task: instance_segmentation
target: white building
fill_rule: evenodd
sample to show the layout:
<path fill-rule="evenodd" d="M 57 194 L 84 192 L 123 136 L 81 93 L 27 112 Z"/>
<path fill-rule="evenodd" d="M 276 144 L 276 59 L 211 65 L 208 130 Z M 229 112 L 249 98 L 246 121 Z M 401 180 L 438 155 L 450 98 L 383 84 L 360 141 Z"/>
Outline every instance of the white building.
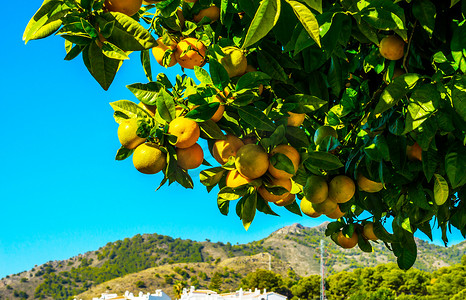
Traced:
<path fill-rule="evenodd" d="M 189 290 L 185 288 L 181 296 L 180 300 L 286 300 L 287 297 L 277 293 L 272 292 L 268 292 L 264 289 L 265 290 L 262 292 L 256 288 L 255 291 L 244 291 L 241 289 L 238 291 L 230 293 L 218 294 L 216 292 L 208 290 L 196 290 L 193 286 Z"/>
<path fill-rule="evenodd" d="M 155 294 L 146 293 L 148 294 L 141 293 L 140 291 L 138 296 L 134 296 L 134 294 L 128 291 L 127 290 L 123 296 L 118 296 L 117 294 L 113 294 L 103 293 L 100 298 L 98 298 L 94 297 L 93 300 L 115 300 L 119 299 L 136 300 L 171 300 L 171 298 L 161 290 L 157 290 L 156 289 Z"/>

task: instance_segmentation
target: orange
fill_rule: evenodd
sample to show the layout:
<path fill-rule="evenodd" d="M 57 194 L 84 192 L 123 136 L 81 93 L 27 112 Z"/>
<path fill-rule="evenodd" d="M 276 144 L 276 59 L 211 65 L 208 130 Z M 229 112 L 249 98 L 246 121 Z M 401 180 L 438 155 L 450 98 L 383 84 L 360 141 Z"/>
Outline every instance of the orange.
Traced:
<path fill-rule="evenodd" d="M 326 214 L 327 217 L 333 219 L 338 219 L 344 216 L 346 214 L 341 211 L 339 206 L 337 205 L 334 211 L 330 213 Z"/>
<path fill-rule="evenodd" d="M 257 142 L 257 138 L 255 137 L 246 137 L 242 139 L 244 144 L 246 145 L 247 144 L 255 144 Z"/>
<path fill-rule="evenodd" d="M 422 161 L 422 149 L 418 143 L 416 141 L 412 146 L 408 145 L 406 149 L 406 154 L 408 159 L 412 161 L 419 160 L 417 161 Z"/>
<path fill-rule="evenodd" d="M 263 199 L 269 202 L 276 202 L 283 199 L 287 198 L 289 196 L 292 185 L 292 183 L 290 179 L 279 179 L 273 178 L 270 185 L 274 185 L 284 187 L 288 192 L 285 193 L 281 195 L 274 195 L 268 191 L 267 190 L 263 184 L 258 190 L 259 194 L 261 195 Z"/>
<path fill-rule="evenodd" d="M 158 63 L 162 66 L 164 66 L 163 62 L 163 58 L 166 51 L 167 50 L 173 50 L 176 48 L 176 44 L 173 44 L 168 46 L 164 44 L 161 37 L 157 39 L 157 46 L 152 48 L 152 52 L 154 57 Z M 174 51 L 170 56 L 168 65 L 165 67 L 170 67 L 174 66 L 177 62 Z"/>
<path fill-rule="evenodd" d="M 260 177 L 266 173 L 268 169 L 269 165 L 269 160 L 267 154 L 261 146 L 254 144 L 248 144 L 241 147 L 237 152 L 235 163 L 236 169 L 244 176 L 250 179 L 255 179 Z"/>
<path fill-rule="evenodd" d="M 177 160 L 177 164 L 182 168 L 186 170 L 198 168 L 202 163 L 204 159 L 204 154 L 202 149 L 200 145 L 196 143 L 190 147 L 186 148 L 176 148 Z"/>
<path fill-rule="evenodd" d="M 291 178 L 296 172 L 298 168 L 300 161 L 300 156 L 297 150 L 291 146 L 289 145 L 283 144 L 277 146 L 271 151 L 270 156 L 272 156 L 277 153 L 279 153 L 283 154 L 289 158 L 292 162 L 294 169 L 294 173 L 292 174 L 286 172 L 282 170 L 280 170 L 276 168 L 271 164 L 269 166 L 268 170 L 271 175 L 275 178 L 280 179 L 284 179 Z"/>
<path fill-rule="evenodd" d="M 355 230 L 350 238 L 349 236 L 349 238 L 344 235 L 342 231 L 341 230 L 338 234 L 337 239 L 339 245 L 343 248 L 351 248 L 355 247 L 358 243 L 358 235 Z"/>
<path fill-rule="evenodd" d="M 212 23 L 218 20 L 220 16 L 220 9 L 216 6 L 214 5 L 207 8 L 200 10 L 198 14 L 194 15 L 193 20 L 197 23 L 201 21 L 203 17 L 207 17 L 211 20 L 211 24 Z"/>
<path fill-rule="evenodd" d="M 146 139 L 140 137 L 136 134 L 138 127 L 137 119 L 128 119 L 121 123 L 118 128 L 118 132 L 117 132 L 119 140 L 122 146 L 128 149 L 134 149 L 138 146 L 146 141 Z"/>
<path fill-rule="evenodd" d="M 227 72 L 230 78 L 242 75 L 246 72 L 247 64 L 247 60 L 242 50 L 236 47 L 230 46 L 228 47 L 222 48 L 223 53 L 224 51 L 225 56 L 221 58 L 220 62 Z"/>
<path fill-rule="evenodd" d="M 382 183 L 373 181 L 369 179 L 360 173 L 359 172 L 357 179 L 358 186 L 360 190 L 371 193 L 375 193 L 378 192 L 383 189 L 383 185 Z"/>
<path fill-rule="evenodd" d="M 379 48 L 380 54 L 385 58 L 389 60 L 397 60 L 401 59 L 404 55 L 404 48 L 405 44 L 403 40 L 399 37 L 396 35 L 391 35 L 383 38 L 380 43 Z"/>
<path fill-rule="evenodd" d="M 317 217 L 321 216 L 321 213 L 317 212 L 314 207 L 314 204 L 304 198 L 301 200 L 300 207 L 302 212 L 306 215 L 313 218 L 317 218 Z"/>
<path fill-rule="evenodd" d="M 334 138 L 338 138 L 338 135 L 336 131 L 333 127 L 326 125 L 322 126 L 321 126 L 315 131 L 314 138 L 314 142 L 316 146 L 320 144 L 324 139 L 325 137 L 329 136 L 333 136 Z"/>
<path fill-rule="evenodd" d="M 369 222 L 365 224 L 363 230 L 363 236 L 370 240 L 378 240 L 378 238 L 375 234 L 373 228 L 373 222 Z"/>
<path fill-rule="evenodd" d="M 287 119 L 287 126 L 297 127 L 301 126 L 305 119 L 306 114 L 304 113 L 298 113 L 288 112 L 289 116 Z"/>
<path fill-rule="evenodd" d="M 212 155 L 217 162 L 222 165 L 226 163 L 231 155 L 235 157 L 237 152 L 244 144 L 240 139 L 235 136 L 231 134 L 227 134 L 226 139 L 222 140 L 217 140 L 214 144 L 212 148 Z"/>
<path fill-rule="evenodd" d="M 345 175 L 338 175 L 331 180 L 329 184 L 329 198 L 337 203 L 344 203 L 348 201 L 352 198 L 355 193 L 355 184 L 352 179 Z"/>
<path fill-rule="evenodd" d="M 168 133 L 177 136 L 177 141 L 175 144 L 176 147 L 181 148 L 186 148 L 190 147 L 195 144 L 200 136 L 200 129 L 198 125 L 195 121 L 182 117 L 177 117 L 169 123 Z"/>
<path fill-rule="evenodd" d="M 233 188 L 246 184 L 247 184 L 252 181 L 252 180 L 245 177 L 241 175 L 238 171 L 238 170 L 235 169 L 230 171 L 229 172 L 226 177 L 226 186 Z"/>
<path fill-rule="evenodd" d="M 142 173 L 147 174 L 154 174 L 159 172 L 165 168 L 167 164 L 166 154 L 160 150 L 158 145 L 146 143 L 138 146 L 135 150 L 133 154 L 133 163 L 136 169 Z"/>
<path fill-rule="evenodd" d="M 307 200 L 315 204 L 324 202 L 328 197 L 328 185 L 324 177 L 315 175 L 312 175 L 307 178 L 306 183 L 303 188 L 303 193 Z"/>
<path fill-rule="evenodd" d="M 106 8 L 110 11 L 115 12 L 119 12 L 125 14 L 129 16 L 132 16 L 138 12 L 142 5 L 142 0 L 106 0 L 104 4 Z"/>
<path fill-rule="evenodd" d="M 286 206 L 293 203 L 295 201 L 296 195 L 290 193 L 288 196 L 273 203 L 276 205 L 279 206 Z"/>
<path fill-rule="evenodd" d="M 189 69 L 194 69 L 194 66 L 198 66 L 201 67 L 205 62 L 206 49 L 205 45 L 201 42 L 194 38 L 188 38 L 181 40 L 178 44 L 175 52 L 175 56 L 177 61 L 181 67 Z M 187 52 L 183 54 L 186 50 Z M 187 49 L 190 48 L 190 50 Z"/>
<path fill-rule="evenodd" d="M 144 0 L 141 2 L 145 5 L 155 4 L 164 0 Z"/>
<path fill-rule="evenodd" d="M 329 214 L 335 211 L 335 210 L 338 206 L 338 204 L 330 199 L 326 199 L 326 200 L 320 203 L 313 203 L 313 208 L 318 212 L 322 214 Z"/>
<path fill-rule="evenodd" d="M 218 95 L 213 102 L 217 102 L 221 103 L 214 115 L 212 116 L 211 120 L 215 122 L 218 122 L 223 116 L 223 114 L 225 110 L 224 105 L 223 105 L 220 97 Z"/>

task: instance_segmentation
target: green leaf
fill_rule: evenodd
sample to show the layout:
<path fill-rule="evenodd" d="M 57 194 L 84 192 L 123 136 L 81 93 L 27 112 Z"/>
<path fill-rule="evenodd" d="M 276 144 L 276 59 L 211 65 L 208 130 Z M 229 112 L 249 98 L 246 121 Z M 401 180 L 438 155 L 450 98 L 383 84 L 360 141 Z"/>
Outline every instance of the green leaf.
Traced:
<path fill-rule="evenodd" d="M 338 157 L 330 153 L 324 152 L 319 152 L 315 151 L 313 152 L 309 152 L 308 154 L 308 158 L 304 161 L 304 165 L 309 169 L 311 170 L 316 168 L 326 170 L 335 170 L 340 168 L 344 166 L 343 164 Z"/>
<path fill-rule="evenodd" d="M 236 87 L 236 91 L 241 91 L 239 90 L 246 89 L 255 88 L 259 86 L 259 84 L 267 84 L 271 79 L 271 77 L 265 73 L 261 72 L 249 72 L 241 76 L 237 83 Z"/>
<path fill-rule="evenodd" d="M 253 187 L 250 188 L 254 191 L 253 192 L 249 192 L 243 197 L 242 218 L 243 225 L 246 230 L 248 230 L 255 216 L 257 204 L 257 193 L 254 189 Z"/>
<path fill-rule="evenodd" d="M 141 83 L 136 83 L 129 85 L 125 86 L 135 95 L 136 98 L 145 104 L 150 105 L 155 105 L 160 92 L 163 90 L 163 85 L 159 82 L 150 82 L 145 84 Z"/>
<path fill-rule="evenodd" d="M 224 168 L 220 167 L 215 167 L 210 169 L 204 170 L 200 172 L 200 181 L 204 186 L 209 187 L 217 185 L 218 183 L 221 179 L 223 175 L 226 170 Z"/>
<path fill-rule="evenodd" d="M 284 0 L 292 7 L 295 14 L 312 39 L 316 42 L 319 47 L 321 47 L 320 37 L 319 30 L 319 25 L 313 13 L 302 3 L 297 1 L 291 0 Z"/>
<path fill-rule="evenodd" d="M 448 178 L 450 182 L 452 188 L 455 189 L 465 184 L 466 182 L 466 149 L 461 145 L 455 144 L 450 147 L 445 157 L 445 170 Z"/>
<path fill-rule="evenodd" d="M 461 1 L 462 0 L 451 0 L 451 2 L 450 9 L 452 7 Z"/>
<path fill-rule="evenodd" d="M 436 8 L 434 4 L 429 0 L 415 0 L 412 7 L 412 12 L 414 16 L 419 22 L 421 25 L 427 32 L 431 37 L 434 31 L 436 16 Z"/>
<path fill-rule="evenodd" d="M 356 22 L 358 28 L 365 37 L 370 41 L 377 45 L 379 44 L 379 40 L 377 35 L 377 31 L 373 28 L 366 22 L 362 20 L 360 21 L 362 22 Z"/>
<path fill-rule="evenodd" d="M 394 239 L 393 235 L 387 232 L 387 231 L 380 222 L 374 222 L 373 226 L 374 232 L 375 235 L 380 239 L 388 243 L 393 241 Z"/>
<path fill-rule="evenodd" d="M 435 202 L 438 206 L 442 205 L 448 200 L 449 194 L 449 189 L 447 181 L 439 174 L 434 174 L 435 179 L 434 184 L 434 198 Z"/>
<path fill-rule="evenodd" d="M 410 98 L 410 101 L 408 105 L 408 114 L 406 118 L 405 127 L 403 134 L 405 134 L 417 128 L 425 121 L 435 112 L 437 107 L 440 100 L 440 94 L 434 86 L 430 84 L 426 84 L 416 88 Z"/>
<path fill-rule="evenodd" d="M 287 210 L 297 215 L 302 216 L 301 209 L 300 211 L 300 206 L 298 205 L 296 201 L 294 201 L 294 202 L 288 205 L 284 206 Z"/>
<path fill-rule="evenodd" d="M 201 132 L 201 137 L 205 139 L 224 139 L 225 135 L 224 134 L 220 128 L 215 122 L 211 120 L 206 121 L 198 124 L 200 128 Z"/>
<path fill-rule="evenodd" d="M 213 84 L 212 79 L 207 71 L 202 68 L 201 68 L 198 66 L 194 66 L 194 72 L 197 79 L 203 84 L 207 85 L 211 85 Z"/>
<path fill-rule="evenodd" d="M 229 205 L 230 201 L 229 200 L 221 199 L 223 198 L 218 198 L 217 200 L 217 204 L 220 211 L 223 215 L 227 216 L 229 212 Z"/>
<path fill-rule="evenodd" d="M 404 24 L 405 18 L 404 11 L 401 7 L 394 3 L 390 0 L 374 0 L 370 1 L 369 5 L 365 7 L 361 10 L 360 14 L 363 20 L 376 29 L 387 30 L 406 29 Z"/>
<path fill-rule="evenodd" d="M 141 53 L 140 57 L 143 68 L 146 76 L 149 81 L 152 82 L 152 73 L 150 59 L 150 50 L 142 50 Z"/>
<path fill-rule="evenodd" d="M 404 248 L 401 247 L 403 246 L 396 246 L 400 248 L 399 249 L 395 254 L 397 257 L 397 263 L 400 269 L 405 270 L 407 270 L 411 268 L 414 264 L 416 260 L 417 256 L 417 252 L 413 252 L 408 249 Z M 397 244 L 392 244 L 395 253 L 395 245 L 399 245 Z"/>
<path fill-rule="evenodd" d="M 169 123 L 175 118 L 176 114 L 176 106 L 174 100 L 174 99 L 165 89 L 161 89 L 161 90 L 156 100 L 156 107 L 157 105 L 156 115 L 160 117 L 162 119 L 167 123 Z"/>
<path fill-rule="evenodd" d="M 116 113 L 117 112 L 121 113 L 128 118 L 133 118 L 144 117 L 148 116 L 144 109 L 143 109 L 133 102 L 128 100 L 120 100 L 110 103 L 110 104 Z"/>
<path fill-rule="evenodd" d="M 372 246 L 371 245 L 369 241 L 364 239 L 361 233 L 360 235 L 359 233 L 358 238 L 358 245 L 360 249 L 364 252 L 370 253 L 373 252 Z"/>
<path fill-rule="evenodd" d="M 293 111 L 293 112 L 298 113 L 311 113 L 319 109 L 325 105 L 329 103 L 315 96 L 303 94 L 293 94 L 284 99 L 286 104 L 291 103 L 296 103 L 297 105 Z"/>
<path fill-rule="evenodd" d="M 209 69 L 213 84 L 216 87 L 220 90 L 223 91 L 225 87 L 229 84 L 230 81 L 228 73 L 224 67 L 217 60 L 213 59 L 209 61 Z"/>
<path fill-rule="evenodd" d="M 286 135 L 285 135 L 288 141 L 293 147 L 297 149 L 303 147 L 307 147 L 310 145 L 309 138 L 303 129 L 301 129 L 297 127 L 287 127 L 286 130 Z"/>
<path fill-rule="evenodd" d="M 384 112 L 389 109 L 395 105 L 413 88 L 421 77 L 417 74 L 413 73 L 407 73 L 409 74 L 404 74 L 396 78 L 385 88 L 381 94 L 379 101 L 374 109 L 373 114 L 376 115 Z"/>
<path fill-rule="evenodd" d="M 281 153 L 275 153 L 274 155 L 270 157 L 270 162 L 276 169 L 285 171 L 287 173 L 294 175 L 295 171 L 294 166 L 291 160 L 285 155 Z"/>
<path fill-rule="evenodd" d="M 237 107 L 239 115 L 243 120 L 254 128 L 259 130 L 270 131 L 275 131 L 275 124 L 259 109 L 252 106 L 244 106 L 242 107 Z"/>
<path fill-rule="evenodd" d="M 146 29 L 134 19 L 122 13 L 116 12 L 107 12 L 97 16 L 97 23 L 102 29 L 108 22 L 114 22 L 114 27 L 111 35 L 108 39 L 108 41 L 114 44 L 124 51 L 140 51 L 157 46 L 157 43 L 149 31 Z"/>
<path fill-rule="evenodd" d="M 188 189 L 193 189 L 193 182 L 187 171 L 179 167 L 177 167 L 175 175 L 176 181 L 185 188 Z"/>
<path fill-rule="evenodd" d="M 121 60 L 125 60 L 129 59 L 128 55 L 123 51 L 115 45 L 106 41 L 105 40 L 102 46 L 102 53 L 109 58 L 114 59 Z"/>
<path fill-rule="evenodd" d="M 328 223 L 327 227 L 325 231 L 325 235 L 328 236 L 329 236 L 336 232 L 340 231 L 340 230 L 344 225 L 343 223 L 338 221 L 336 221 Z"/>
<path fill-rule="evenodd" d="M 261 194 L 257 194 L 257 210 L 265 214 L 277 216 L 280 216 L 274 212 L 271 208 L 268 201 L 264 200 L 260 195 Z"/>
<path fill-rule="evenodd" d="M 439 163 L 439 160 L 437 151 L 430 147 L 427 151 L 423 151 L 422 156 L 423 171 L 428 182 L 430 182 L 430 181 L 434 174 L 436 170 Z"/>
<path fill-rule="evenodd" d="M 90 73 L 96 80 L 101 86 L 104 90 L 108 90 L 118 70 L 121 65 L 122 61 L 114 59 L 109 58 L 103 54 L 102 50 L 98 47 L 96 43 L 91 43 L 88 47 L 84 48 L 83 53 L 83 60 L 86 66 Z"/>
<path fill-rule="evenodd" d="M 274 27 L 278 20 L 280 15 L 281 5 L 281 0 L 262 0 L 258 9 L 257 10 L 248 30 L 243 44 L 241 48 L 243 49 L 248 47 L 254 44 L 266 36 L 270 30 Z"/>
<path fill-rule="evenodd" d="M 464 73 L 466 72 L 466 60 L 465 53 L 463 52 L 466 41 L 466 30 L 464 29 L 466 26 L 464 21 L 454 29 L 450 45 L 451 49 L 451 53 L 453 57 L 456 64 L 455 69 L 458 68 Z"/>
<path fill-rule="evenodd" d="M 117 152 L 115 159 L 120 161 L 125 159 L 131 156 L 131 155 L 134 151 L 134 149 L 128 149 L 122 146 Z"/>
<path fill-rule="evenodd" d="M 322 0 L 304 0 L 304 1 L 308 6 L 322 14 Z"/>
<path fill-rule="evenodd" d="M 451 90 L 451 96 L 453 105 L 456 111 L 463 119 L 466 123 L 466 75 L 462 75 L 464 76 L 457 76 L 454 82 L 454 85 Z"/>
<path fill-rule="evenodd" d="M 247 186 L 240 186 L 236 188 L 232 188 L 226 186 L 221 189 L 220 190 L 218 194 L 218 198 L 231 201 L 236 200 L 246 195 L 248 188 Z"/>
<path fill-rule="evenodd" d="M 423 189 L 422 185 L 418 183 L 419 184 L 409 186 L 408 191 L 408 197 L 409 201 L 411 201 L 416 205 L 421 208 L 428 210 L 432 208 L 431 207 L 428 202 L 426 196 L 425 192 Z"/>
<path fill-rule="evenodd" d="M 23 34 L 23 40 L 26 44 L 30 40 L 40 39 L 49 36 L 58 30 L 62 24 L 61 18 L 66 15 L 69 10 L 66 5 L 63 5 L 63 2 L 59 0 L 45 0 L 41 6 L 28 23 L 25 30 Z"/>
<path fill-rule="evenodd" d="M 217 102 L 212 102 L 214 103 L 208 103 L 201 105 L 190 111 L 184 116 L 197 122 L 203 122 L 208 120 L 211 119 L 218 109 L 221 103 Z"/>
<path fill-rule="evenodd" d="M 261 70 L 267 74 L 272 78 L 285 82 L 288 80 L 288 76 L 283 68 L 275 58 L 264 50 L 259 50 L 257 53 L 258 63 Z"/>

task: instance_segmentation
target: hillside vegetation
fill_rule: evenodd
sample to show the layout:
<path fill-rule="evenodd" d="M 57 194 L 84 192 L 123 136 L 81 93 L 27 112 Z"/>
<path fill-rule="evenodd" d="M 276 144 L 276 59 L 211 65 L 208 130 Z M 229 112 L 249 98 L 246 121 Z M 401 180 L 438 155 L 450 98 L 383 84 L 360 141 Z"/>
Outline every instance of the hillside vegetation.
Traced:
<path fill-rule="evenodd" d="M 319 273 L 320 253 L 319 247 L 321 238 L 325 240 L 326 254 L 326 263 L 328 274 L 335 274 L 342 270 L 349 271 L 364 267 L 374 267 L 382 263 L 392 262 L 393 258 L 383 244 L 374 244 L 374 253 L 363 253 L 356 250 L 343 250 L 327 240 L 324 233 L 326 224 L 313 228 L 305 227 L 299 224 L 295 224 L 276 231 L 266 238 L 246 244 L 236 245 L 220 242 L 214 243 L 207 240 L 203 242 L 178 239 L 156 234 L 144 234 L 109 243 L 96 251 L 89 252 L 63 261 L 52 261 L 24 272 L 6 277 L 0 280 L 0 299 L 19 299 L 27 297 L 37 299 L 65 299 L 82 293 L 100 285 L 99 291 L 105 290 L 107 284 L 110 280 L 157 267 L 172 269 L 178 264 L 203 263 L 203 265 L 212 265 L 212 269 L 201 271 L 207 274 L 214 272 L 224 273 L 215 269 L 230 258 L 245 257 L 265 252 L 271 253 L 275 261 L 280 261 L 287 266 L 282 273 L 289 269 L 302 277 Z M 464 242 L 446 249 L 417 239 L 419 253 L 415 268 L 429 273 L 441 267 L 458 264 L 465 251 L 466 243 Z M 232 260 L 227 268 L 237 270 L 240 266 L 233 266 L 235 261 L 238 263 L 242 260 Z M 238 281 L 230 278 L 233 282 L 225 288 L 235 288 Z M 159 281 L 154 281 L 154 287 L 163 288 Z M 200 278 L 200 284 L 208 284 Z M 263 263 L 256 268 L 265 268 Z M 182 279 L 174 277 L 172 282 Z M 148 281 L 147 288 L 152 287 Z"/>

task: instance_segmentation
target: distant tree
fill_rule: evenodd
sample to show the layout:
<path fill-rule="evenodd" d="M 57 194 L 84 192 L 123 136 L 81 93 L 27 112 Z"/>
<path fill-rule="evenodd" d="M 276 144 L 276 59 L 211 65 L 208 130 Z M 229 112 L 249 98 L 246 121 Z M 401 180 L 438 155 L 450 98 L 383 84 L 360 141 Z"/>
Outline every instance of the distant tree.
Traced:
<path fill-rule="evenodd" d="M 291 291 L 294 296 L 300 299 L 314 299 L 315 297 L 319 297 L 320 293 L 320 289 L 321 279 L 319 275 L 311 275 L 311 276 L 300 279 L 297 283 L 297 284 L 291 287 Z"/>
<path fill-rule="evenodd" d="M 175 297 L 175 299 L 180 299 L 181 297 L 182 291 L 184 287 L 184 283 L 179 281 L 178 281 L 174 284 L 173 289 Z"/>
<path fill-rule="evenodd" d="M 250 273 L 245 277 L 241 281 L 241 287 L 247 289 L 253 289 L 257 288 L 262 290 L 265 289 L 272 292 L 274 288 L 278 288 L 283 285 L 283 281 L 282 276 L 271 271 L 259 269 L 254 272 Z"/>
<path fill-rule="evenodd" d="M 137 281 L 135 282 L 135 286 L 138 288 L 146 288 L 146 285 L 144 281 L 138 280 L 140 281 Z"/>
<path fill-rule="evenodd" d="M 215 272 L 210 281 L 208 288 L 213 291 L 220 292 L 220 289 L 223 282 L 223 280 L 220 273 L 219 272 Z"/>

